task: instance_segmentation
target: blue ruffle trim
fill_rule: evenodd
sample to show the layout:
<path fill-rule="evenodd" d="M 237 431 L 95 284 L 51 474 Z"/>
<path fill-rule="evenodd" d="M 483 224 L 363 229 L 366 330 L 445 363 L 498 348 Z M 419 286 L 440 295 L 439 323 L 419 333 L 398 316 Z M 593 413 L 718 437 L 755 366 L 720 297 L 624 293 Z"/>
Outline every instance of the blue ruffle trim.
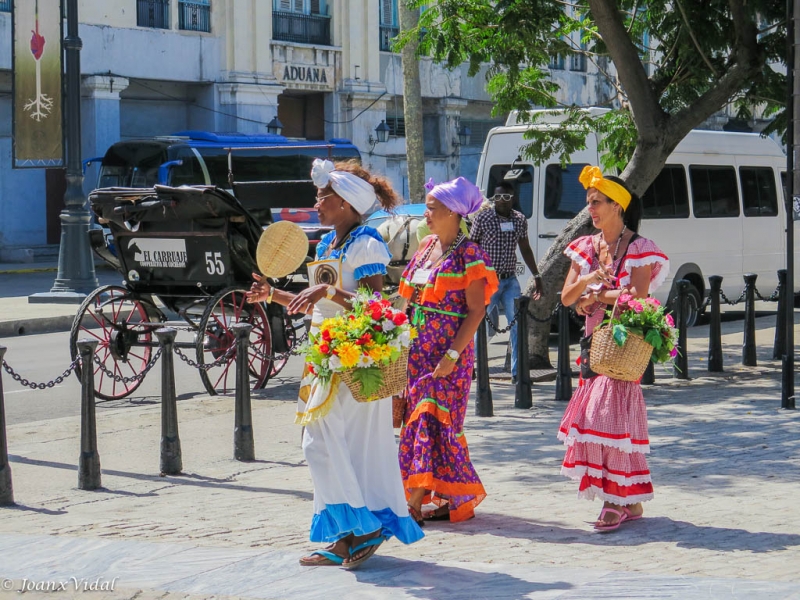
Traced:
<path fill-rule="evenodd" d="M 356 281 L 375 275 L 387 275 L 387 270 L 386 265 L 381 263 L 372 263 L 357 267 L 354 271 L 354 277 Z"/>
<path fill-rule="evenodd" d="M 336 259 L 347 253 L 348 248 L 356 239 L 365 235 L 385 243 L 382 237 L 375 228 L 368 226 L 362 225 L 353 230 L 342 248 L 332 250 L 328 258 Z M 322 237 L 317 246 L 317 260 L 322 258 L 335 237 L 335 231 L 331 231 Z M 346 255 L 343 259 L 346 260 Z"/>
<path fill-rule="evenodd" d="M 354 508 L 347 504 L 328 504 L 322 512 L 314 515 L 312 522 L 309 541 L 323 543 L 332 543 L 352 533 L 356 536 L 363 536 L 381 528 L 383 536 L 387 538 L 394 536 L 403 543 L 410 544 L 419 540 L 424 537 L 424 533 L 410 516 L 398 517 L 391 509 L 387 508 L 376 511 L 370 511 L 367 507 Z"/>

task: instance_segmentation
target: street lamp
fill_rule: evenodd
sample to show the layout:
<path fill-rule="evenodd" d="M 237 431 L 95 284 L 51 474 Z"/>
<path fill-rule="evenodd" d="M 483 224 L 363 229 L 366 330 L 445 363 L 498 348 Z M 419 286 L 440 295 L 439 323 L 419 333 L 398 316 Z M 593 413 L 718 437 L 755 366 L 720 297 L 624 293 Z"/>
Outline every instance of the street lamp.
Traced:
<path fill-rule="evenodd" d="M 457 130 L 456 135 L 457 137 L 453 139 L 453 147 L 465 146 L 469 145 L 471 136 L 471 130 L 469 127 L 461 125 Z"/>
<path fill-rule="evenodd" d="M 377 143 L 383 143 L 388 140 L 388 136 L 390 132 L 390 128 L 383 119 L 381 122 L 375 129 L 376 138 L 373 138 L 371 133 L 368 138 L 368 143 L 371 145 L 370 150 L 370 154 Z"/>
<path fill-rule="evenodd" d="M 267 133 L 274 135 L 280 135 L 284 126 L 282 124 L 276 115 L 267 125 Z"/>
<path fill-rule="evenodd" d="M 67 0 L 67 36 L 63 39 L 66 52 L 66 110 L 64 116 L 66 133 L 67 165 L 66 173 L 67 187 L 64 199 L 65 209 L 60 213 L 61 227 L 58 273 L 50 293 L 31 295 L 28 302 L 39 302 L 80 303 L 86 294 L 99 286 L 95 271 L 88 235 L 91 219 L 83 191 L 83 174 L 81 160 L 81 80 L 80 57 L 82 42 L 78 34 L 78 0 Z"/>

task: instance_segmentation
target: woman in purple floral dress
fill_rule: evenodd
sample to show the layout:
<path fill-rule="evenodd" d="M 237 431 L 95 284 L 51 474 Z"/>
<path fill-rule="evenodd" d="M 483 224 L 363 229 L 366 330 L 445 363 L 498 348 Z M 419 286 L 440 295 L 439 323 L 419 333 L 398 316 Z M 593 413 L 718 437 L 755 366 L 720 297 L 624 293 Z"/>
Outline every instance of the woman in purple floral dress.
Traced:
<path fill-rule="evenodd" d="M 482 202 L 482 195 L 477 187 L 461 177 L 431 188 L 426 199 L 426 222 L 432 233 L 423 242 L 402 276 L 399 292 L 407 301 L 420 336 L 412 345 L 409 358 L 409 380 L 406 392 L 407 404 L 400 439 L 399 461 L 410 513 L 420 523 L 425 519 L 462 521 L 474 517 L 474 509 L 487 494 L 471 462 L 463 429 L 474 361 L 473 337 L 485 314 L 485 308 L 498 286 L 497 277 L 485 252 L 459 232 L 461 218 L 478 210 Z M 423 503 L 434 503 L 438 509 L 423 515 Z"/>

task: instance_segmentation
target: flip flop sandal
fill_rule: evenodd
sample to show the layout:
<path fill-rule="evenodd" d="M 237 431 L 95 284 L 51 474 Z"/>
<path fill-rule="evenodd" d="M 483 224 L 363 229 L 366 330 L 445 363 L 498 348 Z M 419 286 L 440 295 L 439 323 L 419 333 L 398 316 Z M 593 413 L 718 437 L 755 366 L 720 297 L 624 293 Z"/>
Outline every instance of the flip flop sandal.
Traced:
<path fill-rule="evenodd" d="M 372 538 L 357 546 L 350 549 L 350 554 L 351 556 L 363 550 L 367 550 L 364 555 L 357 559 L 341 564 L 346 569 L 351 570 L 357 568 L 374 555 L 378 548 L 386 539 L 382 536 L 377 536 L 379 537 Z"/>
<path fill-rule="evenodd" d="M 625 522 L 628 520 L 628 516 L 626 512 L 617 510 L 609 507 L 604 507 L 601 512 L 598 518 L 598 521 L 602 522 L 604 517 L 608 513 L 616 514 L 619 518 L 618 522 L 607 524 L 595 524 L 594 529 L 598 532 L 603 533 L 616 530 Z"/>
<path fill-rule="evenodd" d="M 415 508 L 409 504 L 407 505 L 409 514 L 419 527 L 424 527 L 424 518 L 420 511 Z"/>
<path fill-rule="evenodd" d="M 638 520 L 643 518 L 643 514 L 635 515 L 632 514 L 630 510 L 626 507 L 621 508 L 625 513 L 627 517 L 626 520 L 629 521 L 633 521 Z"/>
<path fill-rule="evenodd" d="M 426 521 L 450 521 L 450 512 L 449 505 L 446 505 L 435 510 L 428 512 L 427 514 L 423 513 L 423 519 Z"/>
<path fill-rule="evenodd" d="M 302 566 L 342 566 L 344 558 L 332 552 L 325 550 L 319 550 L 313 552 L 307 557 L 300 558 L 299 561 Z M 307 560 L 307 559 L 315 556 L 320 556 L 325 560 Z"/>

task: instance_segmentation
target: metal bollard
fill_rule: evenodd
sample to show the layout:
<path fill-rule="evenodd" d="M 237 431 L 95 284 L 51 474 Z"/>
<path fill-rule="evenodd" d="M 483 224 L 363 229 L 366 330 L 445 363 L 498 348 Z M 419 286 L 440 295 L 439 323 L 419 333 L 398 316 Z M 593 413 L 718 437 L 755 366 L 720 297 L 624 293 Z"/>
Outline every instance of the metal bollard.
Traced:
<path fill-rule="evenodd" d="M 786 302 L 788 301 L 787 278 L 787 272 L 785 269 L 777 270 L 778 278 L 778 299 L 775 336 L 774 340 L 773 355 L 773 360 L 780 360 L 786 351 Z"/>
<path fill-rule="evenodd" d="M 750 273 L 743 276 L 745 283 L 745 306 L 744 335 L 742 351 L 742 365 L 747 366 L 757 366 L 757 359 L 755 333 L 755 287 L 757 275 Z"/>
<path fill-rule="evenodd" d="M 555 400 L 560 401 L 569 401 L 572 395 L 572 379 L 570 359 L 569 340 L 569 308 L 565 306 L 561 303 L 561 292 L 558 292 L 558 346 L 557 373 L 555 393 Z"/>
<path fill-rule="evenodd" d="M 95 490 L 101 487 L 101 473 L 100 460 L 97 448 L 96 419 L 94 387 L 94 369 L 93 364 L 98 341 L 91 339 L 80 339 L 77 343 L 81 358 L 81 450 L 79 460 L 79 475 L 78 488 L 85 490 Z"/>
<path fill-rule="evenodd" d="M 516 325 L 517 331 L 517 380 L 515 394 L 515 408 L 522 409 L 530 409 L 532 405 L 532 389 L 530 375 L 530 364 L 527 333 L 528 329 L 528 309 L 530 301 L 530 297 L 524 295 L 515 299 L 515 311 L 518 316 Z"/>
<path fill-rule="evenodd" d="M 723 277 L 715 275 L 709 277 L 710 289 L 710 314 L 709 337 L 708 364 L 707 370 L 710 372 L 723 372 L 723 356 L 721 338 L 721 289 Z"/>
<path fill-rule="evenodd" d="M 14 505 L 12 478 L 7 449 L 7 440 L 3 390 L 2 381 L 2 368 L 0 368 L 0 506 L 5 506 Z M 0 346 L 0 367 L 1 367 L 7 347 Z"/>
<path fill-rule="evenodd" d="M 477 382 L 475 415 L 479 417 L 489 417 L 493 416 L 493 409 L 492 396 L 489 379 L 488 352 L 488 343 L 486 327 L 486 323 L 483 319 L 477 330 L 476 354 Z"/>
<path fill-rule="evenodd" d="M 249 337 L 253 325 L 246 323 L 237 323 L 231 327 L 236 337 L 236 377 L 235 400 L 234 451 L 234 459 L 241 461 L 251 461 L 255 460 L 250 389 L 248 356 L 249 348 Z"/>
<path fill-rule="evenodd" d="M 651 360 L 648 364 L 644 372 L 640 381 L 640 385 L 653 385 L 655 382 L 655 373 L 654 371 L 655 365 Z"/>
<path fill-rule="evenodd" d="M 182 457 L 178 426 L 174 370 L 173 347 L 177 329 L 167 327 L 159 329 L 155 332 L 162 350 L 162 385 L 161 420 L 162 430 L 161 441 L 160 470 L 162 474 L 180 475 L 182 468 Z"/>
<path fill-rule="evenodd" d="M 688 289 L 690 282 L 684 279 L 680 279 L 675 282 L 678 290 L 677 305 L 677 323 L 679 331 L 678 354 L 674 363 L 673 376 L 678 379 L 688 379 L 687 332 L 686 320 L 687 314 L 687 301 Z"/>

